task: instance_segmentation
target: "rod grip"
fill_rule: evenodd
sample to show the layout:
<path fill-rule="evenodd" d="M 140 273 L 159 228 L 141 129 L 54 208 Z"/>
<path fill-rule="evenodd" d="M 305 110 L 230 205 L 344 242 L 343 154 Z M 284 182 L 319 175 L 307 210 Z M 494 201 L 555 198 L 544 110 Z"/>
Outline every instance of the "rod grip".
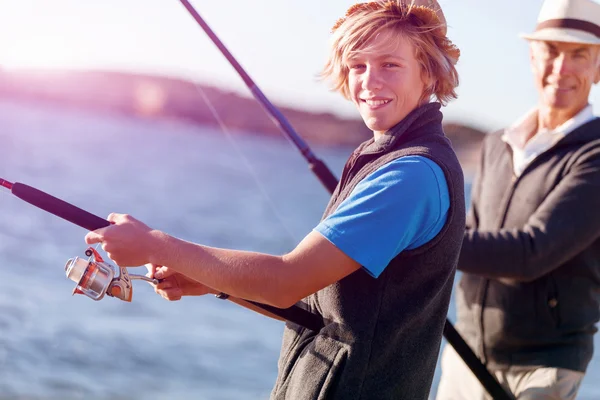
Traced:
<path fill-rule="evenodd" d="M 288 321 L 300 326 L 311 330 L 318 333 L 325 325 L 322 317 L 315 314 L 296 305 L 286 309 L 282 309 L 272 306 L 256 302 L 244 300 L 266 311 L 276 315 Z"/>
<path fill-rule="evenodd" d="M 92 231 L 104 227 L 109 226 L 110 222 L 73 205 L 30 186 L 20 183 L 14 183 L 11 190 L 14 195 L 31 204 L 39 208 L 55 215 L 83 228 Z"/>

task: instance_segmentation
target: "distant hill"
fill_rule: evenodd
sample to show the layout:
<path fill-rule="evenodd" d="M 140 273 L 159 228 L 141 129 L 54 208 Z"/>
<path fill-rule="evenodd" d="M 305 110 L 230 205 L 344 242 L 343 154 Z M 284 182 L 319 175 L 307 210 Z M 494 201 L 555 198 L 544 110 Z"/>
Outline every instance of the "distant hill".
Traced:
<path fill-rule="evenodd" d="M 452 142 L 454 148 L 458 156 L 464 171 L 471 179 L 478 165 L 481 146 L 485 133 L 483 130 L 474 127 L 468 126 L 453 122 L 444 124 L 444 131 L 448 137 Z"/>
<path fill-rule="evenodd" d="M 94 110 L 99 112 L 120 113 L 147 118 L 158 118 L 181 119 L 200 124 L 217 126 L 218 122 L 203 97 L 207 97 L 228 129 L 259 134 L 281 136 L 279 130 L 255 100 L 232 92 L 182 79 L 159 76 L 107 71 L 19 70 L 21 71 L 0 71 L 0 96 L 38 102 L 47 102 L 73 108 Z M 301 136 L 312 144 L 335 146 L 354 146 L 367 139 L 372 134 L 360 119 L 342 119 L 330 113 L 315 113 L 287 107 L 278 107 Z M 472 127 L 452 123 L 445 126 L 445 130 L 463 161 L 469 160 L 469 167 L 483 137 L 483 132 Z"/>

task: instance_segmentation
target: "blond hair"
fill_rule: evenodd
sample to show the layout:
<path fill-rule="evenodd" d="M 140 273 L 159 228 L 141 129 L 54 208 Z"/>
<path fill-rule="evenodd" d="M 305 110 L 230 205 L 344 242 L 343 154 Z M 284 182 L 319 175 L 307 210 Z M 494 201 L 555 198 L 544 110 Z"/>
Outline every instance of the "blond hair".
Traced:
<path fill-rule="evenodd" d="M 346 61 L 356 52 L 364 50 L 365 44 L 382 32 L 389 29 L 398 33 L 398 37 L 404 37 L 416 48 L 416 58 L 421 67 L 426 85 L 423 96 L 428 99 L 433 96 L 444 105 L 449 101 L 457 97 L 455 89 L 460 81 L 455 66 L 461 53 L 445 35 L 445 24 L 441 22 L 435 10 L 422 6 L 408 5 L 402 0 L 389 0 L 356 4 L 349 9 L 345 17 L 337 21 L 333 29 L 329 56 L 320 77 L 331 81 L 331 90 L 340 92 L 346 99 L 350 99 L 348 80 L 349 69 Z"/>

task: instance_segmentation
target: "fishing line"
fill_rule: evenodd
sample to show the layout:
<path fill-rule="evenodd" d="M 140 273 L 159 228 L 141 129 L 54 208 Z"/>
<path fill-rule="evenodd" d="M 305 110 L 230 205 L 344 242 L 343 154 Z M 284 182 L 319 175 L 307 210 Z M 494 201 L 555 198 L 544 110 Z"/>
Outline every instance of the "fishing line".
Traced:
<path fill-rule="evenodd" d="M 284 229 L 288 237 L 291 241 L 290 245 L 295 246 L 298 242 L 298 241 L 284 221 L 275 203 L 262 182 L 257 172 L 254 168 L 250 161 L 243 152 L 229 129 L 222 119 L 206 93 L 199 84 L 194 83 L 195 88 L 200 94 L 207 105 L 211 113 L 218 123 L 225 136 L 237 153 L 242 159 L 246 166 L 256 185 L 274 213 L 276 219 Z"/>

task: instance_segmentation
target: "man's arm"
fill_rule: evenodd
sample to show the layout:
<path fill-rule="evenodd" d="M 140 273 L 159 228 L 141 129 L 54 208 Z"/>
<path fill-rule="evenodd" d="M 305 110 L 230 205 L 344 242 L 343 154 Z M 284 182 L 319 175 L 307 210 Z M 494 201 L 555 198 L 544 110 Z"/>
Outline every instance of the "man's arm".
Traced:
<path fill-rule="evenodd" d="M 154 246 L 153 262 L 164 265 L 208 286 L 237 297 L 285 308 L 352 273 L 362 266 L 375 278 L 379 275 L 392 258 L 405 249 L 435 236 L 443 226 L 449 206 L 449 195 L 443 172 L 437 164 L 423 157 L 410 156 L 395 160 L 379 168 L 358 184 L 347 199 L 328 218 L 323 221 L 289 254 L 282 256 L 273 256 L 249 252 L 210 248 L 172 238 L 164 234 L 158 245 Z M 406 190 L 416 186 L 421 190 Z"/>
<path fill-rule="evenodd" d="M 595 149 L 578 161 L 528 220 L 527 224 L 520 229 L 502 229 L 498 231 L 488 231 L 468 230 L 465 234 L 458 267 L 461 271 L 493 278 L 504 278 L 522 281 L 531 281 L 548 273 L 579 253 L 600 237 L 600 149 Z"/>
<path fill-rule="evenodd" d="M 218 292 L 225 292 L 235 297 L 283 308 L 288 308 L 303 298 L 340 280 L 363 266 L 374 277 L 379 275 L 392 258 L 405 249 L 426 242 L 436 235 L 443 226 L 449 206 L 448 190 L 441 168 L 431 161 L 417 156 L 398 159 L 382 166 L 358 184 L 348 198 L 326 219 L 301 241 L 293 251 L 283 256 L 277 256 L 252 252 L 213 248 L 180 240 L 153 229 L 132 217 L 124 214 L 111 214 L 108 219 L 114 224 L 86 234 L 87 244 L 102 242 L 102 247 L 113 261 L 121 266 L 134 266 L 148 263 L 162 265 Z M 159 270 L 154 277 L 162 279 Z M 407 190 L 417 187 L 421 190 Z"/>
<path fill-rule="evenodd" d="M 152 264 L 167 265 L 172 269 L 207 286 L 239 298 L 258 302 L 281 308 L 287 308 L 295 304 L 303 298 L 339 280 L 360 268 L 359 264 L 353 260 L 317 232 L 313 231 L 307 235 L 293 251 L 283 256 L 276 256 L 252 252 L 213 248 L 181 240 L 160 232 L 155 231 L 153 250 L 150 256 Z"/>

